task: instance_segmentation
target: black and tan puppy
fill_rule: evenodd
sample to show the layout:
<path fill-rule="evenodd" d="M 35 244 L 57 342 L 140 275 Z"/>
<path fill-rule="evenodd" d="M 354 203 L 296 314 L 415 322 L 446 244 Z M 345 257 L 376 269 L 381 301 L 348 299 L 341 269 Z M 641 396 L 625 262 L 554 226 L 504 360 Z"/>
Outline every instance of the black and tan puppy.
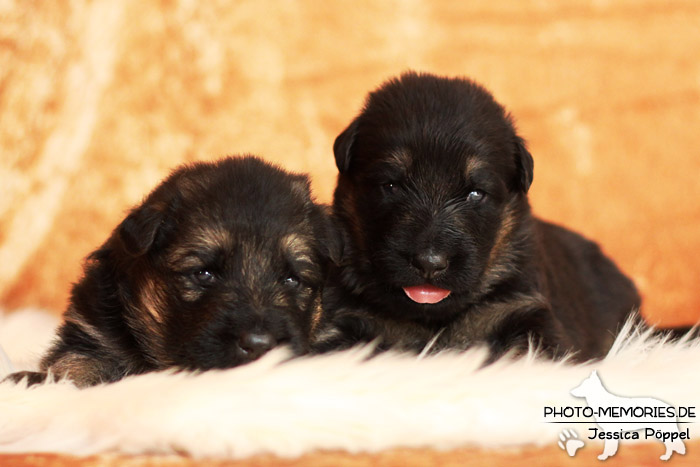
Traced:
<path fill-rule="evenodd" d="M 423 74 L 407 73 L 388 82 L 370 94 L 361 113 L 335 141 L 334 149 L 339 175 L 332 208 L 344 234 L 345 250 L 341 267 L 331 272 L 330 284 L 324 293 L 324 314 L 314 336 L 316 351 L 326 351 L 378 339 L 380 347 L 419 351 L 428 346 L 433 350 L 467 348 L 475 344 L 488 344 L 494 358 L 512 349 L 526 349 L 529 341 L 540 345 L 551 357 L 573 351 L 578 360 L 602 355 L 609 347 L 619 326 L 641 302 L 634 286 L 602 252 L 596 244 L 571 231 L 532 217 L 526 195 L 533 179 L 533 160 L 507 113 L 484 88 L 466 79 L 452 79 Z"/>
<path fill-rule="evenodd" d="M 28 376 L 30 384 L 44 381 L 48 372 L 58 378 L 69 377 L 78 387 L 116 381 L 127 375 L 169 368 L 196 370 L 231 367 L 252 361 L 276 345 L 285 344 L 298 354 L 308 351 L 308 336 L 313 314 L 318 312 L 328 248 L 327 216 L 311 199 L 307 177 L 289 174 L 254 157 L 226 158 L 214 163 L 199 163 L 179 168 L 134 209 L 113 232 L 107 242 L 88 257 L 82 279 L 73 288 L 70 304 L 53 346 L 41 362 L 41 373 L 17 373 L 9 376 L 16 381 Z"/>

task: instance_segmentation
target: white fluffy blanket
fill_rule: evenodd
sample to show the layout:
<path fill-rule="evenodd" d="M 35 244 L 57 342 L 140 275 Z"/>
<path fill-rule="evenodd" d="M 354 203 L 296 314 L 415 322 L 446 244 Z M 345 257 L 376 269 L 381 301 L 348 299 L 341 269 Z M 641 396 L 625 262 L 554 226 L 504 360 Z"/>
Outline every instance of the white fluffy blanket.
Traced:
<path fill-rule="evenodd" d="M 541 361 L 531 356 L 517 360 L 504 360 L 480 370 L 485 353 L 478 349 L 462 354 L 449 353 L 423 359 L 390 353 L 366 361 L 364 349 L 284 362 L 287 355 L 283 350 L 273 351 L 259 361 L 235 369 L 194 374 L 156 373 L 128 378 L 117 383 L 80 390 L 65 382 L 28 388 L 8 383 L 0 384 L 0 452 L 57 452 L 83 455 L 108 452 L 129 453 L 186 453 L 193 456 L 238 458 L 261 453 L 294 456 L 317 449 L 339 449 L 351 452 L 374 451 L 395 447 L 427 447 L 445 449 L 469 445 L 496 447 L 528 444 L 555 445 L 563 428 L 574 428 L 585 441 L 589 425 L 545 422 L 544 406 L 584 407 L 586 402 L 568 393 L 595 369 L 610 391 L 624 396 L 651 396 L 678 406 L 700 407 L 700 393 L 696 379 L 700 373 L 700 345 L 691 342 L 671 343 L 641 335 L 628 328 L 605 360 L 589 364 L 574 365 Z M 22 311 L 0 317 L 0 341 L 9 359 L 0 355 L 0 377 L 13 369 L 31 369 L 52 334 L 57 318 L 34 311 Z M 681 424 L 681 430 L 689 426 L 692 440 L 696 424 Z"/>

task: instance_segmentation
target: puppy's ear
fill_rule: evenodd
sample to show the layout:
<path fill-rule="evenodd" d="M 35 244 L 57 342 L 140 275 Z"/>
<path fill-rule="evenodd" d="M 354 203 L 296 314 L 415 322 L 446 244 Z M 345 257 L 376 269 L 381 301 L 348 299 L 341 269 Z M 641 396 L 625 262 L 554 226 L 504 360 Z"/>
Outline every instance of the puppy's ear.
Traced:
<path fill-rule="evenodd" d="M 174 216 L 181 201 L 179 191 L 171 189 L 166 182 L 151 193 L 143 204 L 131 210 L 129 214 L 116 229 L 117 236 L 127 253 L 133 256 L 140 256 L 162 244 L 176 224 Z"/>
<path fill-rule="evenodd" d="M 300 174 L 295 174 L 290 176 L 291 181 L 290 185 L 291 191 L 299 197 L 304 199 L 304 203 L 308 205 L 313 204 L 311 194 L 310 181 L 308 176 Z"/>
<path fill-rule="evenodd" d="M 519 188 L 523 193 L 527 193 L 532 183 L 534 174 L 534 161 L 529 151 L 527 150 L 525 142 L 522 138 L 516 136 L 515 141 L 515 159 L 517 171 L 517 177 L 516 182 Z"/>
<path fill-rule="evenodd" d="M 329 258 L 334 264 L 339 266 L 343 257 L 344 245 L 342 232 L 334 216 L 328 215 L 327 220 L 325 242 L 326 250 Z"/>
<path fill-rule="evenodd" d="M 117 228 L 117 235 L 125 250 L 132 256 L 140 256 L 146 253 L 151 247 L 155 241 L 160 227 L 164 220 L 165 215 L 164 210 L 158 208 L 147 202 L 142 205 L 132 210 Z"/>
<path fill-rule="evenodd" d="M 322 253 L 331 261 L 339 266 L 343 255 L 343 243 L 341 230 L 332 214 L 330 206 L 324 205 L 317 205 L 316 218 L 316 229 L 315 236 L 320 240 Z"/>
<path fill-rule="evenodd" d="M 349 169 L 352 156 L 352 147 L 355 141 L 357 130 L 359 123 L 357 117 L 335 140 L 333 147 L 337 168 L 341 174 L 346 172 Z"/>

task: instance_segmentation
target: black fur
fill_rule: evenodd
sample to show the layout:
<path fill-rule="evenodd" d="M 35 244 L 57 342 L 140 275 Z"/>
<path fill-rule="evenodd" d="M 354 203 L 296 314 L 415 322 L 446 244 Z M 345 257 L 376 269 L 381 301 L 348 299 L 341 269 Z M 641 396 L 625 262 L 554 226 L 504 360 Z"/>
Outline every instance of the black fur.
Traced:
<path fill-rule="evenodd" d="M 493 359 L 511 350 L 522 351 L 531 340 L 553 357 L 571 351 L 580 360 L 601 356 L 609 347 L 621 324 L 641 302 L 633 283 L 594 244 L 575 233 L 532 217 L 526 194 L 533 180 L 533 160 L 507 113 L 484 88 L 466 79 L 450 79 L 425 74 L 407 73 L 388 82 L 370 94 L 361 113 L 334 142 L 335 159 L 340 172 L 332 209 L 344 236 L 344 254 L 341 267 L 332 270 L 324 294 L 324 314 L 314 334 L 314 350 L 323 352 L 377 339 L 380 347 L 420 351 L 431 342 L 431 350 L 467 348 L 475 344 L 489 345 Z M 409 299 L 403 288 L 429 284 L 452 292 L 439 303 L 421 304 Z"/>
<path fill-rule="evenodd" d="M 133 209 L 102 246 L 88 257 L 82 279 L 74 286 L 64 323 L 59 329 L 57 339 L 41 364 L 42 373 L 17 373 L 9 377 L 16 381 L 28 376 L 30 384 L 43 381 L 49 371 L 56 377 L 67 377 L 80 386 L 116 381 L 127 375 L 169 368 L 196 370 L 231 367 L 251 361 L 275 345 L 286 344 L 297 354 L 307 353 L 310 324 L 320 305 L 320 292 L 325 276 L 325 265 L 332 252 L 328 215 L 311 199 L 307 177 L 289 174 L 254 157 L 225 158 L 215 163 L 199 163 L 180 168 L 155 189 L 141 205 Z"/>

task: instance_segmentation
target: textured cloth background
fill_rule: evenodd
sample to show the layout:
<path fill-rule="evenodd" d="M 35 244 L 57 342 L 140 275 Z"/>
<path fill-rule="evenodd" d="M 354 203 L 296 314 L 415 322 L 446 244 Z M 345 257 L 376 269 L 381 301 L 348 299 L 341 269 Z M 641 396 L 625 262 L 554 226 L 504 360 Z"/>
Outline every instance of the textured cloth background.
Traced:
<path fill-rule="evenodd" d="M 700 153 L 700 3 L 694 0 L 538 1 L 439 2 L 430 0 L 298 2 L 270 0 L 228 2 L 105 0 L 61 2 L 0 0 L 0 307 L 40 306 L 59 313 L 65 306 L 70 284 L 79 277 L 82 259 L 105 239 L 127 211 L 179 163 L 245 152 L 255 153 L 295 171 L 310 171 L 318 200 L 330 201 L 336 172 L 331 151 L 333 140 L 361 107 L 365 94 L 386 79 L 410 68 L 448 75 L 467 75 L 484 84 L 513 114 L 535 158 L 535 178 L 531 197 L 535 212 L 596 238 L 640 287 L 645 299 L 643 312 L 653 320 L 673 324 L 700 319 Z"/>

